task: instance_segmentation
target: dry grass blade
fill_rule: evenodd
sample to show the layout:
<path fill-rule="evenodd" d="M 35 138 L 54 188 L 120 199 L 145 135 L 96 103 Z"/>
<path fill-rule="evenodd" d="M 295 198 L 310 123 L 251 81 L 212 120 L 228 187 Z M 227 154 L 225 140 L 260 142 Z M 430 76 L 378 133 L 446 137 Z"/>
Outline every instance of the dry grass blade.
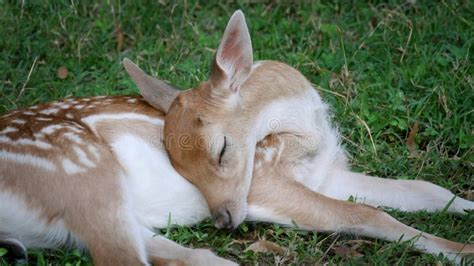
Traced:
<path fill-rule="evenodd" d="M 418 156 L 418 152 L 416 149 L 416 145 L 415 138 L 419 130 L 419 123 L 417 120 L 411 128 L 408 137 L 406 141 L 407 148 L 409 149 L 410 155 L 415 157 Z"/>
<path fill-rule="evenodd" d="M 123 33 L 121 24 L 118 24 L 116 27 L 115 31 L 116 43 L 116 50 L 119 51 L 123 50 L 124 44 L 124 35 Z"/>

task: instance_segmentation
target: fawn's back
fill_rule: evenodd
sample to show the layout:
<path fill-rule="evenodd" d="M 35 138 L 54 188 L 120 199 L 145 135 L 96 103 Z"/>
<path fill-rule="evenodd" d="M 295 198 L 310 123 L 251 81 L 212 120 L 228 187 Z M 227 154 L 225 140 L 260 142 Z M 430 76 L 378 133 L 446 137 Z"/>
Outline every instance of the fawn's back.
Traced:
<path fill-rule="evenodd" d="M 15 237 L 28 247 L 55 247 L 67 242 L 74 245 L 100 234 L 100 225 L 96 226 L 98 232 L 82 231 L 83 224 L 94 223 L 106 225 L 111 212 L 121 211 L 126 215 L 137 215 L 140 222 L 149 228 L 167 225 L 171 212 L 173 222 L 188 224 L 208 216 L 207 206 L 198 191 L 175 172 L 170 163 L 162 143 L 163 114 L 150 106 L 142 98 L 121 96 L 113 97 L 98 96 L 93 98 L 68 99 L 12 112 L 0 117 L 0 222 L 0 234 Z M 180 199 L 184 192 L 188 197 Z M 81 234 L 81 242 L 75 236 Z"/>

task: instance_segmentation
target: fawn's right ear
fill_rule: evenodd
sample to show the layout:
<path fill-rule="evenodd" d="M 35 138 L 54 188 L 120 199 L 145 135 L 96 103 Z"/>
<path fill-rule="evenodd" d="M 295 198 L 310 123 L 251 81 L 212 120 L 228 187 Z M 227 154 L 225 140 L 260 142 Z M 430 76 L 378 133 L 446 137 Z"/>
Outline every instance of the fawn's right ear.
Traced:
<path fill-rule="evenodd" d="M 172 86 L 164 82 L 146 74 L 136 65 L 129 59 L 125 58 L 123 61 L 123 64 L 127 72 L 135 82 L 139 89 L 141 94 L 148 103 L 157 109 L 166 113 L 167 113 L 171 105 L 175 98 L 179 95 L 180 91 Z"/>

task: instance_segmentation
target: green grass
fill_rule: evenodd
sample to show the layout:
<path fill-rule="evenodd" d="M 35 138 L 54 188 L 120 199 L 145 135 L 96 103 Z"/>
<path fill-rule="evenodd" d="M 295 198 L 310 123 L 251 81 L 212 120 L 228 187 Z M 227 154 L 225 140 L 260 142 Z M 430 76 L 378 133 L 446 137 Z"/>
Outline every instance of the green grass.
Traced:
<path fill-rule="evenodd" d="M 71 1 L 0 1 L 0 113 L 69 96 L 84 96 L 110 94 L 138 94 L 137 90 L 125 73 L 120 63 L 125 56 L 137 61 L 146 71 L 184 88 L 191 88 L 207 77 L 212 56 L 228 19 L 234 10 L 240 8 L 245 12 L 253 39 L 254 59 L 270 59 L 283 61 L 297 68 L 318 87 L 325 100 L 330 103 L 355 169 L 368 174 L 394 178 L 427 180 L 447 188 L 460 196 L 472 198 L 474 187 L 473 167 L 474 163 L 474 65 L 474 5 L 472 1 L 412 1 L 395 1 L 367 4 L 362 1 L 336 1 L 323 4 L 319 1 L 289 4 L 287 0 L 262 3 L 239 1 L 228 5 L 191 1 L 170 5 L 160 4 L 167 1 L 105 1 L 100 4 Z M 344 235 L 331 235 L 284 228 L 269 224 L 244 224 L 234 232 L 218 231 L 207 221 L 193 227 L 181 227 L 163 231 L 172 239 L 187 246 L 212 248 L 220 255 L 245 264 L 320 264 L 325 263 L 364 264 L 433 264 L 446 261 L 441 258 L 416 252 L 406 242 L 396 244 Z M 411 214 L 389 211 L 405 223 L 437 235 L 461 242 L 474 242 L 474 212 L 464 216 L 441 213 L 430 214 L 422 212 Z M 31 265 L 67 264 L 74 265 L 91 264 L 90 258 L 75 251 L 33 251 L 29 252 Z M 280 256 L 257 254 L 244 250 L 259 238 L 275 242 L 291 251 L 288 255 Z M 405 142 L 414 123 L 419 121 L 419 131 L 415 139 L 417 155 L 410 153 Z M 356 245 L 361 258 L 335 254 L 334 247 Z M 56 70 L 63 65 L 70 71 L 66 79 L 59 79 Z M 119 24 L 124 37 L 121 49 L 117 49 L 117 30 Z"/>

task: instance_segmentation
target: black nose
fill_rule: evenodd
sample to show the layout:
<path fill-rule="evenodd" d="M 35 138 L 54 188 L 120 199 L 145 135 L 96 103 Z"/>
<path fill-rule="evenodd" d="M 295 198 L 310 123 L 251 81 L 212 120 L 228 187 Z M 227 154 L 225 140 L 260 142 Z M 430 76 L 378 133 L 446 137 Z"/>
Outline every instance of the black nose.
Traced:
<path fill-rule="evenodd" d="M 234 227 L 231 213 L 230 212 L 227 208 L 222 208 L 213 214 L 213 216 L 215 227 L 216 227 L 220 229 L 233 229 Z"/>

